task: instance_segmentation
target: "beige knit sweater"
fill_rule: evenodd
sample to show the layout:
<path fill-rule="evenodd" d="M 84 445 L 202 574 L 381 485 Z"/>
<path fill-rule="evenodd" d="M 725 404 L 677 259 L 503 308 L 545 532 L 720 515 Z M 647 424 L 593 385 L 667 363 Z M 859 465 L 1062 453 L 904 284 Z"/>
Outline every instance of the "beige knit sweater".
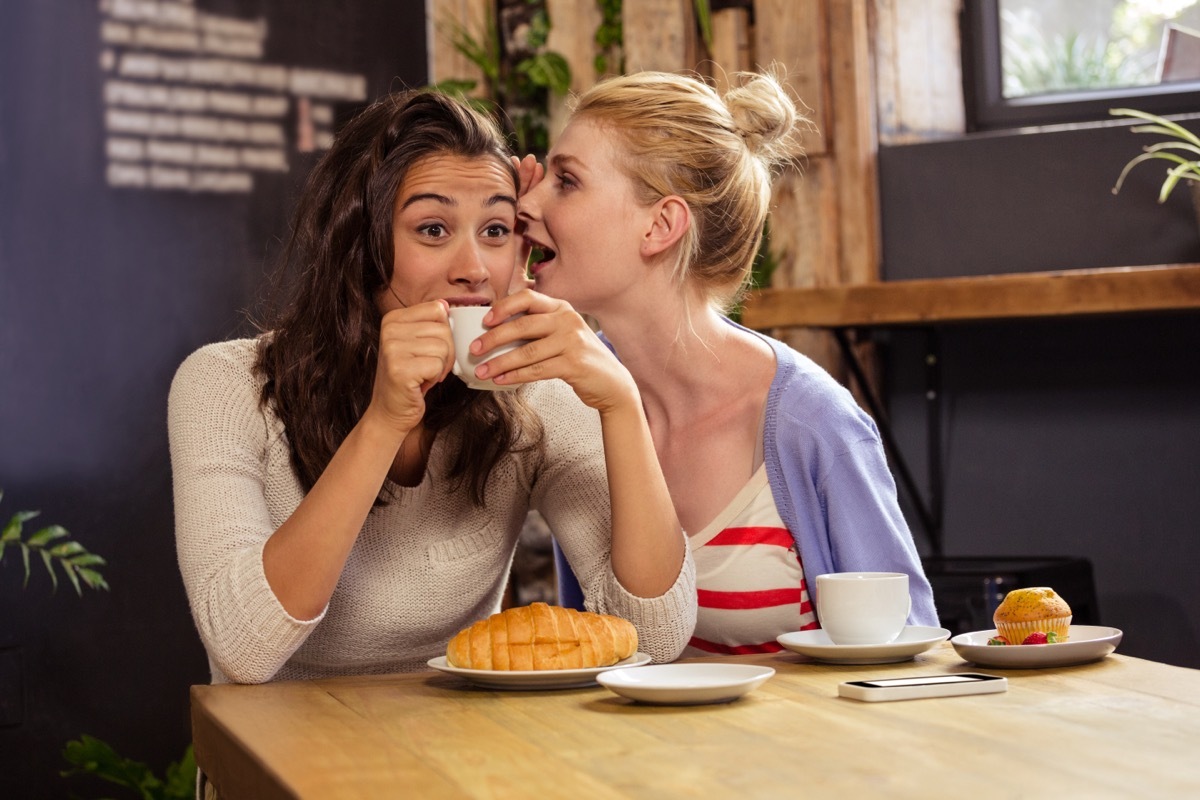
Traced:
<path fill-rule="evenodd" d="M 644 600 L 628 593 L 613 576 L 610 558 L 610 510 L 598 417 L 561 381 L 543 381 L 520 389 L 539 412 L 545 428 L 545 452 L 512 454 L 497 465 L 488 484 L 486 511 L 447 489 L 443 475 L 451 434 L 444 432 L 435 440 L 424 482 L 412 488 L 394 486 L 398 499 L 369 513 L 326 610 L 316 620 L 298 621 L 285 611 L 266 582 L 262 561 L 263 544 L 297 507 L 305 493 L 291 470 L 285 432 L 274 412 L 259 405 L 261 378 L 253 373 L 256 341 L 248 339 L 209 345 L 192 354 L 177 371 L 169 397 L 168 420 L 173 476 L 178 560 L 196 625 L 208 653 L 213 683 L 315 678 L 335 675 L 416 671 L 444 652 L 448 639 L 461 628 L 498 610 L 517 541 L 529 507 L 538 509 L 552 528 L 583 585 L 589 609 L 629 618 L 639 630 L 639 649 L 659 661 L 672 661 L 683 649 L 694 627 L 696 612 L 694 568 L 689 554 L 673 587 L 664 596 Z"/>

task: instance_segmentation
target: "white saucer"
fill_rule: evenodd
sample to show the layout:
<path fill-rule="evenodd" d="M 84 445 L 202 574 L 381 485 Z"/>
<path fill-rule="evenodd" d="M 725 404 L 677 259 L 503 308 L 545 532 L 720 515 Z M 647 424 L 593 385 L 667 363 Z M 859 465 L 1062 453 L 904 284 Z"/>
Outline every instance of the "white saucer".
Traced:
<path fill-rule="evenodd" d="M 1069 629 L 1068 640 L 1054 644 L 991 646 L 987 645 L 988 639 L 997 635 L 996 629 L 960 634 L 951 638 L 951 644 L 960 657 L 979 666 L 998 668 L 1039 668 L 1072 666 L 1102 659 L 1114 651 L 1124 635 L 1121 630 L 1105 626 L 1072 625 Z"/>
<path fill-rule="evenodd" d="M 480 670 L 460 668 L 449 665 L 444 656 L 431 659 L 426 663 L 433 669 L 458 676 L 477 686 L 494 689 L 519 690 L 558 689 L 587 687 L 595 685 L 597 676 L 605 671 L 629 667 L 639 667 L 650 662 L 652 657 L 642 652 L 637 652 L 632 656 L 615 664 L 604 667 L 558 670 Z"/>
<path fill-rule="evenodd" d="M 729 702 L 757 688 L 776 673 L 771 667 L 737 664 L 696 663 L 692 664 L 667 664 L 609 671 L 597 676 L 597 682 L 619 695 L 642 703 L 677 705 L 690 705 Z"/>
<path fill-rule="evenodd" d="M 838 664 L 877 664 L 899 662 L 908 660 L 950 637 L 950 631 L 944 628 L 920 626 L 906 626 L 897 639 L 890 643 L 871 645 L 834 645 L 824 630 L 819 629 L 786 633 L 777 637 L 776 641 L 787 649 L 827 663 Z"/>

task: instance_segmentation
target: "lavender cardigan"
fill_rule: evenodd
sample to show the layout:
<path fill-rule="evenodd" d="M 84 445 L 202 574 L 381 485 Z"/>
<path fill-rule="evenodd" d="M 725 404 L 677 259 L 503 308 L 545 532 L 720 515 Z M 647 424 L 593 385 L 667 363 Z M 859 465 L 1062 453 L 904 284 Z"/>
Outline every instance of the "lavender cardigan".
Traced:
<path fill-rule="evenodd" d="M 806 578 L 815 589 L 815 576 L 830 572 L 883 571 L 908 573 L 912 604 L 909 625 L 938 626 L 933 595 L 911 535 L 898 504 L 894 480 L 888 467 L 877 427 L 845 388 L 814 362 L 778 340 L 750 331 L 768 343 L 775 352 L 777 369 L 768 394 L 764 425 L 764 457 L 772 494 L 781 517 L 794 538 Z M 560 604 L 582 608 L 582 593 L 557 550 Z"/>

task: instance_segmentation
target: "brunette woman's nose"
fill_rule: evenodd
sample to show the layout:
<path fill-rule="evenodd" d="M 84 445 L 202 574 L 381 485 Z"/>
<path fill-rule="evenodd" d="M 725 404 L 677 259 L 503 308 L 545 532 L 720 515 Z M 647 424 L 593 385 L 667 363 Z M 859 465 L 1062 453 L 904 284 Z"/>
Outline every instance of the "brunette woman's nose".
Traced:
<path fill-rule="evenodd" d="M 471 246 L 466 246 L 460 249 L 458 256 L 454 260 L 454 265 L 450 276 L 451 282 L 473 286 L 485 283 L 489 275 L 487 267 L 482 255 L 477 247 Z"/>

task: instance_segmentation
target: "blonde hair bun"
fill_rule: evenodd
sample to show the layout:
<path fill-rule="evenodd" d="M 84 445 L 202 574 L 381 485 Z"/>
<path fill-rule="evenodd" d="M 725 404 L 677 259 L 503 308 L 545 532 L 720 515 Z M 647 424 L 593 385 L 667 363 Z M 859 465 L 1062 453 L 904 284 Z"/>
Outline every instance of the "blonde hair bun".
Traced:
<path fill-rule="evenodd" d="M 726 91 L 723 100 L 733 120 L 736 132 L 743 138 L 751 152 L 773 166 L 784 163 L 801 154 L 796 133 L 798 127 L 808 121 L 800 112 L 792 98 L 775 75 L 768 73 L 737 73 L 742 83 Z"/>

